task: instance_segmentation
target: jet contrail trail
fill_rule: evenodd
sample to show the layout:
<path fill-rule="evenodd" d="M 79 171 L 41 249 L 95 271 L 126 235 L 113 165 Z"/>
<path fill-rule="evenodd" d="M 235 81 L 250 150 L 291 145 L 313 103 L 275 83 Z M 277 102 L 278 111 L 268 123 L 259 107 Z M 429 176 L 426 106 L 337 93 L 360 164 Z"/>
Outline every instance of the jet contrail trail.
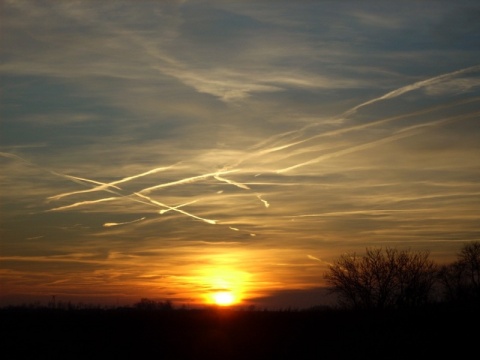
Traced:
<path fill-rule="evenodd" d="M 347 117 L 355 112 L 361 108 L 383 100 L 390 99 L 394 98 L 408 92 L 416 90 L 423 87 L 437 83 L 456 76 L 462 74 L 476 71 L 480 71 L 480 65 L 476 65 L 474 66 L 458 70 L 420 81 L 399 88 L 395 90 L 389 92 L 379 97 L 370 100 L 360 104 L 348 110 L 342 114 L 343 117 Z"/>
<path fill-rule="evenodd" d="M 97 185 L 96 187 L 84 190 L 82 190 L 51 196 L 46 199 L 51 200 L 58 200 L 64 197 L 76 194 L 86 193 L 90 192 L 103 190 L 110 191 L 110 187 L 114 188 L 118 190 L 122 190 L 120 188 L 114 185 L 104 183 L 89 179 L 74 176 L 70 175 L 61 174 L 54 172 L 54 174 L 65 178 L 70 179 L 77 183 L 84 185 L 87 183 L 91 183 Z"/>
<path fill-rule="evenodd" d="M 142 203 L 151 205 L 153 204 L 131 198 L 130 195 L 124 195 L 118 192 L 108 189 L 112 187 L 116 189 L 121 190 L 119 187 L 115 186 L 115 184 L 131 180 L 140 176 L 144 176 L 154 172 L 161 171 L 161 169 L 167 169 L 173 166 L 173 165 L 163 168 L 157 168 L 138 175 L 132 176 L 110 183 L 105 183 L 93 180 L 60 173 L 41 167 L 17 155 L 10 153 L 0 152 L 0 156 L 13 159 L 18 160 L 34 167 L 41 170 L 49 173 L 56 176 L 64 178 L 83 185 L 85 184 L 85 182 L 94 184 L 99 185 L 95 189 L 99 189 L 107 191 L 112 193 L 121 197 L 129 197 L 133 200 Z M 64 196 L 79 192 L 71 192 L 73 193 L 62 194 L 50 197 L 47 199 L 58 199 Z M 90 188 L 87 192 L 91 191 Z"/>
<path fill-rule="evenodd" d="M 322 155 L 316 158 L 285 168 L 274 171 L 277 173 L 282 173 L 290 171 L 294 169 L 340 156 L 361 150 L 367 149 L 383 143 L 391 142 L 402 138 L 411 136 L 422 131 L 423 128 L 439 125 L 443 123 L 460 120 L 479 115 L 480 111 L 466 115 L 460 115 L 451 117 L 422 124 L 411 126 L 400 130 L 396 133 L 390 136 L 377 140 L 365 143 L 327 154 Z"/>
<path fill-rule="evenodd" d="M 104 222 L 103 227 L 111 227 L 115 226 L 124 225 L 130 224 L 142 221 L 146 219 L 146 217 L 141 217 L 143 218 L 136 219 L 128 222 L 114 223 L 115 222 L 105 223 Z"/>
<path fill-rule="evenodd" d="M 237 167 L 243 162 L 250 159 L 285 150 L 325 136 L 333 136 L 405 118 L 439 110 L 451 106 L 447 104 L 439 106 L 375 121 L 369 123 L 356 125 L 327 132 L 308 137 L 304 130 L 319 125 L 319 122 L 307 125 L 299 129 L 275 135 L 261 142 L 252 148 L 256 150 L 219 171 L 154 185 L 126 195 L 120 194 L 121 189 L 118 185 L 145 176 L 169 169 L 173 166 L 155 168 L 142 173 L 123 178 L 112 182 L 106 183 L 80 177 L 58 173 L 38 166 L 14 154 L 0 152 L 1 156 L 19 161 L 55 175 L 83 185 L 90 184 L 91 188 L 54 195 L 47 199 L 52 200 L 57 200 L 68 196 L 99 191 L 105 191 L 120 196 L 94 200 L 81 201 L 69 205 L 53 208 L 48 211 L 57 211 L 119 199 L 126 197 L 134 201 L 149 205 L 164 208 L 158 212 L 163 214 L 169 211 L 175 211 L 190 217 L 212 224 L 217 224 L 216 220 L 205 219 L 181 210 L 183 206 L 196 202 L 198 200 L 175 206 L 169 206 L 153 199 L 146 195 L 153 191 L 163 188 L 191 183 L 210 178 L 244 189 L 251 190 L 248 185 L 224 178 L 223 175 L 243 170 Z M 322 155 L 301 163 L 274 171 L 278 173 L 284 173 L 308 165 L 336 157 L 348 154 L 423 132 L 425 128 L 474 116 L 478 116 L 479 112 L 457 116 L 406 127 L 391 135 L 378 140 L 372 141 Z M 480 64 L 440 75 L 398 88 L 383 95 L 361 103 L 345 111 L 332 119 L 343 120 L 356 113 L 360 109 L 384 100 L 392 99 L 412 91 L 450 80 L 456 76 L 480 70 Z M 480 100 L 478 98 L 463 100 L 453 104 L 455 105 Z M 256 194 L 257 198 L 264 203 L 265 207 L 269 207 L 269 203 Z M 103 226 L 114 226 L 128 223 L 107 223 Z M 319 150 L 303 146 L 302 149 L 319 151 Z"/>
<path fill-rule="evenodd" d="M 250 190 L 250 188 L 246 185 L 241 183 L 235 182 L 235 181 L 220 177 L 219 175 L 214 175 L 214 178 L 219 181 L 227 183 L 235 186 L 241 188 L 248 190 Z"/>
<path fill-rule="evenodd" d="M 473 117 L 480 115 L 480 111 L 479 111 L 468 114 L 464 114 L 453 116 L 446 118 L 429 122 L 420 124 L 413 125 L 402 129 L 398 130 L 398 133 L 400 133 L 417 129 L 439 125 L 443 123 L 451 122 L 460 120 L 464 120 Z"/>
<path fill-rule="evenodd" d="M 58 172 L 48 171 L 52 174 L 78 182 L 86 182 L 98 185 L 91 189 L 78 191 L 56 195 L 48 198 L 56 200 L 69 195 L 103 190 L 120 196 L 94 200 L 90 200 L 78 202 L 68 205 L 51 209 L 46 211 L 57 211 L 64 210 L 84 205 L 88 205 L 123 198 L 128 198 L 134 201 L 149 205 L 158 206 L 166 208 L 165 210 L 160 210 L 159 213 L 162 214 L 172 210 L 194 218 L 201 220 L 210 224 L 216 224 L 215 220 L 202 218 L 179 209 L 181 207 L 195 202 L 198 200 L 172 207 L 154 200 L 149 197 L 142 194 L 143 192 L 147 193 L 158 188 L 192 182 L 210 177 L 219 174 L 230 173 L 235 171 L 217 172 L 184 179 L 170 183 L 157 185 L 128 195 L 124 195 L 109 188 L 121 189 L 115 185 L 125 182 L 144 176 L 169 169 L 174 165 L 166 167 L 161 167 L 150 170 L 146 172 L 131 176 L 109 183 L 105 183 L 89 179 L 57 173 Z M 0 153 L 1 156 L 17 159 L 30 164 L 31 163 L 13 154 L 7 153 Z M 147 202 L 132 198 L 132 194 L 148 201 Z"/>
<path fill-rule="evenodd" d="M 354 146 L 341 150 L 331 153 L 322 155 L 318 157 L 286 168 L 280 169 L 275 171 L 275 173 L 283 173 L 288 172 L 297 168 L 316 163 L 336 157 L 373 147 L 377 145 L 393 141 L 402 138 L 407 137 L 413 135 L 409 133 L 404 133 L 402 134 L 397 134 L 378 140 Z"/>
<path fill-rule="evenodd" d="M 76 179 L 81 181 L 90 182 L 99 185 L 93 188 L 89 189 L 70 192 L 57 195 L 49 197 L 48 199 L 57 200 L 64 197 L 79 194 L 91 192 L 107 190 L 108 188 L 112 187 L 118 190 L 122 189 L 115 185 L 126 182 L 142 177 L 162 171 L 170 169 L 173 165 L 165 167 L 160 167 L 135 175 L 124 178 L 113 182 L 107 183 L 100 182 L 88 179 L 77 177 L 75 176 L 58 174 L 58 175 L 65 176 L 72 179 Z"/>
<path fill-rule="evenodd" d="M 225 168 L 234 168 L 246 161 L 255 158 L 302 144 L 315 139 L 326 137 L 337 136 L 345 133 L 364 129 L 370 127 L 383 124 L 410 117 L 429 113 L 455 106 L 462 105 L 467 103 L 479 101 L 480 97 L 476 97 L 471 99 L 466 99 L 451 103 L 420 110 L 415 112 L 399 115 L 353 126 L 330 131 L 322 133 L 300 140 L 285 144 L 263 149 L 249 154 L 240 159 L 235 163 Z M 302 131 L 308 127 L 313 127 L 318 124 L 310 124 L 298 130 L 274 136 L 275 137 L 282 137 L 282 135 L 289 134 Z M 366 103 L 359 105 L 355 108 L 366 106 Z M 344 113 L 345 114 L 349 112 L 354 113 L 353 108 Z M 258 148 L 262 145 L 258 145 L 253 148 Z M 370 104 L 373 100 L 366 102 Z M 268 142 L 263 140 L 262 144 Z M 376 101 L 380 101 L 377 98 Z"/>
<path fill-rule="evenodd" d="M 163 213 L 167 211 L 175 211 L 210 224 L 216 224 L 216 220 L 202 218 L 179 209 L 180 205 L 176 207 L 172 207 L 154 200 L 143 194 L 158 188 L 192 182 L 202 179 L 221 174 L 230 173 L 235 171 L 227 171 L 219 172 L 183 179 L 172 183 L 162 184 L 145 189 L 139 191 L 129 195 L 124 195 L 116 191 L 109 189 L 112 187 L 120 190 L 116 184 L 132 180 L 133 179 L 167 169 L 171 167 L 158 168 L 150 170 L 144 173 L 124 178 L 120 180 L 110 183 L 104 183 L 93 180 L 59 173 L 42 168 L 26 160 L 19 156 L 10 153 L 0 152 L 0 156 L 13 159 L 18 160 L 48 172 L 54 175 L 77 182 L 86 182 L 99 185 L 92 189 L 103 190 L 119 195 L 119 197 L 112 197 L 95 200 L 88 200 L 74 203 L 69 205 L 53 208 L 46 211 L 58 211 L 65 210 L 85 205 L 96 204 L 102 202 L 111 201 L 126 197 L 132 200 L 145 204 L 162 207 L 167 209 Z M 56 199 L 76 193 L 83 193 L 83 190 L 78 192 L 66 193 L 51 197 L 48 199 Z M 131 195 L 135 195 L 149 202 L 142 201 L 131 197 Z M 85 192 L 90 192 L 91 190 Z"/>
<path fill-rule="evenodd" d="M 57 211 L 64 210 L 84 205 L 96 204 L 97 203 L 109 201 L 117 200 L 120 198 L 118 197 L 111 197 L 109 198 L 104 198 L 96 200 L 89 200 L 83 201 L 68 205 L 51 209 L 46 211 Z"/>
<path fill-rule="evenodd" d="M 173 211 L 180 208 L 197 202 L 197 200 L 195 200 L 175 206 L 173 206 L 167 209 L 160 210 L 159 213 L 159 214 L 163 214 L 169 212 L 169 211 Z"/>
<path fill-rule="evenodd" d="M 263 199 L 262 198 L 260 194 L 257 194 L 256 197 L 263 203 L 266 208 L 270 207 L 270 204 L 268 203 L 269 202 Z"/>
<path fill-rule="evenodd" d="M 197 216 L 182 210 L 178 208 L 172 207 L 154 200 L 147 196 L 137 192 L 134 193 L 134 194 L 151 202 L 159 206 L 164 207 L 170 210 L 172 210 L 183 214 L 188 216 L 205 222 L 211 224 L 216 224 L 216 220 L 214 220 L 203 218 Z"/>
<path fill-rule="evenodd" d="M 273 148 L 262 150 L 257 153 L 250 156 L 250 157 L 259 156 L 273 152 L 279 151 L 297 145 L 319 138 L 340 135 L 345 133 L 363 129 L 374 126 L 383 124 L 410 117 L 424 114 L 440 110 L 454 106 L 462 105 L 467 103 L 479 101 L 480 97 L 474 97 L 476 98 L 462 100 L 457 102 L 433 107 L 410 113 L 395 116 L 353 126 L 345 128 L 330 131 L 318 134 L 305 139 Z"/>
<path fill-rule="evenodd" d="M 229 173 L 236 172 L 239 170 L 229 170 L 227 171 L 219 171 L 191 177 L 167 183 L 160 184 L 139 190 L 137 193 L 143 194 L 147 193 L 147 194 L 154 190 L 166 187 L 174 186 L 182 184 L 190 183 L 206 179 L 210 177 L 213 177 Z"/>

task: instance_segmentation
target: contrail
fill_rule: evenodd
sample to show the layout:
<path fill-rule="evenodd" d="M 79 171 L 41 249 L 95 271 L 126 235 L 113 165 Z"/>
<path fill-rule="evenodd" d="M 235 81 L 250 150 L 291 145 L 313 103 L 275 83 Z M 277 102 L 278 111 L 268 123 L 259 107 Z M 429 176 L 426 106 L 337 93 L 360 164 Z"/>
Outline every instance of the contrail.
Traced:
<path fill-rule="evenodd" d="M 214 178 L 219 181 L 227 183 L 235 186 L 241 188 L 248 190 L 250 190 L 250 188 L 246 185 L 241 183 L 235 182 L 235 181 L 223 178 L 218 175 L 214 175 Z"/>
<path fill-rule="evenodd" d="M 142 221 L 146 219 L 146 217 L 143 217 L 141 218 L 127 222 L 116 223 L 110 222 L 112 223 L 104 223 L 103 226 L 106 227 L 111 227 L 115 226 L 131 224 L 137 222 Z"/>
<path fill-rule="evenodd" d="M 401 134 L 397 134 L 378 140 L 358 145 L 331 153 L 322 155 L 316 158 L 285 168 L 274 171 L 279 174 L 287 172 L 295 169 L 301 167 L 333 158 L 352 153 L 361 150 L 367 149 L 375 146 L 381 144 L 393 141 L 402 138 L 407 137 L 413 135 L 409 133 L 405 133 Z"/>
<path fill-rule="evenodd" d="M 341 135 L 349 132 L 356 131 L 383 124 L 407 118 L 433 112 L 452 107 L 479 101 L 480 97 L 474 97 L 476 98 L 466 99 L 455 102 L 437 106 L 424 109 L 414 112 L 403 114 L 366 123 L 356 125 L 348 127 L 325 132 L 304 139 L 274 147 L 264 149 L 247 155 L 227 168 L 233 168 L 248 160 L 290 148 L 310 141 L 316 139 Z M 316 126 L 318 124 L 312 124 L 296 131 L 301 131 L 308 127 Z M 296 132 L 292 131 L 287 134 Z"/>
<path fill-rule="evenodd" d="M 121 190 L 119 187 L 115 186 L 115 184 L 131 180 L 138 177 L 147 175 L 154 172 L 161 171 L 161 169 L 167 169 L 173 166 L 173 165 L 163 168 L 157 168 L 138 175 L 133 176 L 129 177 L 116 181 L 112 183 L 106 183 L 100 182 L 93 180 L 60 173 L 39 166 L 17 155 L 10 153 L 0 152 L 0 156 L 13 159 L 18 160 L 34 167 L 41 170 L 49 173 L 53 175 L 67 179 L 80 184 L 84 185 L 85 182 L 94 184 L 99 185 L 95 189 L 101 189 L 112 193 L 121 197 L 129 197 L 129 195 L 124 195 L 118 192 L 108 189 L 112 187 L 116 189 Z M 62 194 L 55 196 L 50 197 L 47 199 L 58 199 L 64 196 L 79 192 L 71 192 L 73 193 Z M 133 200 L 144 204 L 153 205 L 150 203 L 148 203 L 135 199 L 130 198 Z M 92 191 L 90 188 L 87 192 Z M 72 205 L 79 206 L 79 205 L 72 204 Z M 81 193 L 82 191 L 78 191 Z"/>
<path fill-rule="evenodd" d="M 433 107 L 425 109 L 410 113 L 395 116 L 353 126 L 345 128 L 330 131 L 312 136 L 308 138 L 298 141 L 273 148 L 260 151 L 256 155 L 262 155 L 278 151 L 319 138 L 335 136 L 350 132 L 364 129 L 370 127 L 387 123 L 406 118 L 433 112 L 454 106 L 462 105 L 467 103 L 479 101 L 480 97 L 474 97 L 476 98 L 462 100 L 457 102 Z"/>
<path fill-rule="evenodd" d="M 364 210 L 342 211 L 330 212 L 310 214 L 296 215 L 289 215 L 284 217 L 293 218 L 297 218 L 320 217 L 333 217 L 349 215 L 384 215 L 392 213 L 400 213 L 404 212 L 406 213 L 417 212 L 432 211 L 432 209 L 410 209 L 406 210 L 398 209 L 377 209 L 373 210 Z"/>
<path fill-rule="evenodd" d="M 100 191 L 106 191 L 151 206 L 159 206 L 163 208 L 159 213 L 163 214 L 169 211 L 175 211 L 210 224 L 216 224 L 216 221 L 199 217 L 182 210 L 180 208 L 196 201 L 194 201 L 176 206 L 169 206 L 153 199 L 146 195 L 157 189 L 186 184 L 210 178 L 244 189 L 251 190 L 248 185 L 224 178 L 223 175 L 243 170 L 236 168 L 243 162 L 250 159 L 285 150 L 294 146 L 300 145 L 312 140 L 327 136 L 333 136 L 374 126 L 412 116 L 419 115 L 451 106 L 447 104 L 407 114 L 400 115 L 367 123 L 322 133 L 302 139 L 307 135 L 303 131 L 319 124 L 310 124 L 300 129 L 273 136 L 252 147 L 257 150 L 220 171 L 205 174 L 186 178 L 145 188 L 128 195 L 124 195 L 117 191 L 123 190 L 118 185 L 145 176 L 169 169 L 173 166 L 155 168 L 145 172 L 107 183 L 55 172 L 38 166 L 16 155 L 10 153 L 0 152 L 0 156 L 17 160 L 48 172 L 54 175 L 82 184 L 89 183 L 95 186 L 89 189 L 69 192 L 52 196 L 47 199 L 56 200 L 72 195 Z M 275 171 L 277 173 L 283 173 L 304 166 L 372 147 L 416 134 L 428 127 L 436 126 L 446 122 L 477 116 L 478 112 L 464 116 L 457 116 L 412 126 L 406 127 L 387 137 L 329 153 L 289 167 Z M 360 109 L 384 100 L 393 99 L 406 93 L 451 79 L 456 76 L 480 70 L 480 64 L 471 67 L 458 70 L 440 75 L 404 86 L 378 97 L 368 100 L 349 109 L 333 119 L 345 119 L 354 114 Z M 97 200 L 83 201 L 60 207 L 54 208 L 48 211 L 56 211 L 118 199 L 121 197 L 111 197 Z M 458 101 L 455 105 L 479 100 L 479 98 Z M 258 199 L 264 203 L 265 207 L 269 207 L 269 203 L 262 199 L 260 195 L 256 195 Z M 107 223 L 103 226 L 115 226 L 123 223 Z"/>
<path fill-rule="evenodd" d="M 426 127 L 429 127 L 439 125 L 443 123 L 451 122 L 461 120 L 463 120 L 480 115 L 480 111 L 479 111 L 468 114 L 463 114 L 446 118 L 445 119 L 437 120 L 421 124 L 413 125 L 399 130 L 398 133 L 409 131 Z"/>
<path fill-rule="evenodd" d="M 178 208 L 172 207 L 154 200 L 149 197 L 138 192 L 135 192 L 134 194 L 151 202 L 159 206 L 164 207 L 170 210 L 172 210 L 183 214 L 188 216 L 205 222 L 211 224 L 216 224 L 216 220 L 213 220 L 199 217 L 195 215 L 189 213 Z"/>
<path fill-rule="evenodd" d="M 159 211 L 159 214 L 163 214 L 170 211 L 175 210 L 182 207 L 192 204 L 197 202 L 197 200 L 195 200 L 175 206 L 171 207 L 168 209 L 163 209 Z"/>
<path fill-rule="evenodd" d="M 243 189 L 250 190 L 251 190 L 249 186 L 245 184 L 236 182 L 228 179 L 223 178 L 219 176 L 214 176 L 215 179 L 238 187 Z M 266 200 L 262 199 L 261 195 L 257 194 L 256 193 L 256 197 L 263 203 L 266 208 L 267 208 L 271 205 Z"/>
<path fill-rule="evenodd" d="M 96 187 L 84 190 L 82 190 L 51 196 L 46 199 L 51 200 L 58 200 L 64 197 L 76 194 L 86 193 L 90 192 L 104 190 L 108 192 L 110 187 L 114 188 L 118 190 L 122 190 L 120 188 L 114 185 L 104 183 L 89 179 L 74 176 L 70 175 L 66 175 L 53 172 L 56 175 L 60 176 L 64 178 L 70 179 L 77 183 L 84 185 L 87 183 L 91 183 L 97 185 Z"/>
<path fill-rule="evenodd" d="M 125 195 L 121 193 L 118 191 L 112 190 L 107 186 L 105 186 L 103 190 L 112 194 L 117 195 L 116 199 L 122 199 L 126 198 L 132 201 L 151 206 L 158 206 L 149 202 L 138 199 L 132 196 L 134 194 L 129 194 Z M 81 179 L 84 181 L 94 183 L 104 184 L 105 183 L 100 183 L 93 180 L 80 178 L 76 177 L 73 177 L 69 175 L 64 176 L 61 174 L 57 174 L 60 176 L 68 178 L 74 181 L 75 182 L 79 182 L 80 184 L 84 184 L 84 182 L 81 182 L 76 179 Z M 54 210 L 63 209 L 75 206 L 79 206 L 85 203 L 86 202 L 78 202 L 71 205 L 66 205 L 68 206 L 52 209 L 50 209 L 50 211 Z M 107 201 L 103 199 L 99 199 L 95 201 L 98 202 Z M 55 198 L 56 197 L 51 197 L 47 199 Z M 120 188 L 117 189 L 121 190 Z"/>
<path fill-rule="evenodd" d="M 77 177 L 75 176 L 58 174 L 58 175 L 65 176 L 72 179 L 76 179 L 81 181 L 90 182 L 95 184 L 99 186 L 89 189 L 70 192 L 57 195 L 49 197 L 49 199 L 57 200 L 64 197 L 73 195 L 78 194 L 91 192 L 107 190 L 108 188 L 112 187 L 118 190 L 122 189 L 115 185 L 126 182 L 142 177 L 162 171 L 168 170 L 175 165 L 164 167 L 160 167 L 135 175 L 124 178 L 113 182 L 107 183 L 100 182 L 88 179 Z"/>
<path fill-rule="evenodd" d="M 317 261 L 324 264 L 328 265 L 332 265 L 332 263 L 326 261 L 316 257 L 309 254 L 307 254 L 307 258 L 312 260 Z"/>
<path fill-rule="evenodd" d="M 166 208 L 161 214 L 167 211 L 175 211 L 211 224 L 216 224 L 216 221 L 199 217 L 179 209 L 179 207 L 186 205 L 184 204 L 176 207 L 172 207 L 154 200 L 142 194 L 142 192 L 148 192 L 157 188 L 192 182 L 212 176 L 225 173 L 230 173 L 234 171 L 217 172 L 181 180 L 171 183 L 159 185 L 126 195 L 110 189 L 111 188 L 122 190 L 115 185 L 124 182 L 171 168 L 172 166 L 156 168 L 143 173 L 128 177 L 109 183 L 105 183 L 89 179 L 59 173 L 42 168 L 19 156 L 10 153 L 0 152 L 0 156 L 17 160 L 33 166 L 57 176 L 71 180 L 75 182 L 85 183 L 85 182 L 97 185 L 95 188 L 91 189 L 61 194 L 47 198 L 56 200 L 63 197 L 75 194 L 94 191 L 104 190 L 120 196 L 118 197 L 112 197 L 95 200 L 88 200 L 74 203 L 69 205 L 53 208 L 46 211 L 58 211 L 65 210 L 85 205 L 89 205 L 124 198 L 128 198 L 134 201 L 149 205 L 158 206 Z M 131 197 L 131 195 L 135 195 L 141 198 L 148 200 L 148 202 L 142 201 Z"/>
<path fill-rule="evenodd" d="M 400 130 L 396 133 L 390 136 L 378 140 L 365 143 L 327 154 L 322 155 L 318 157 L 296 165 L 274 171 L 277 173 L 282 173 L 290 171 L 294 169 L 329 159 L 331 158 L 340 156 L 361 150 L 367 149 L 381 144 L 397 140 L 402 138 L 411 136 L 419 132 L 424 128 L 439 125 L 443 123 L 465 119 L 479 115 L 480 112 L 476 112 L 468 115 L 460 115 L 451 117 L 422 124 L 411 126 Z"/>
<path fill-rule="evenodd" d="M 157 189 L 173 186 L 189 183 L 195 182 L 201 180 L 208 179 L 206 178 L 218 176 L 222 174 L 233 173 L 231 172 L 236 172 L 239 170 L 229 170 L 227 171 L 219 171 L 191 177 L 167 183 L 160 184 L 139 190 L 137 193 L 145 194 Z"/>
<path fill-rule="evenodd" d="M 39 166 L 17 155 L 10 153 L 0 152 L 0 156 L 1 156 L 21 161 L 36 168 L 49 173 L 53 175 L 71 180 L 75 181 L 74 182 L 83 184 L 83 182 L 88 182 L 93 183 L 99 185 L 104 185 L 104 183 L 98 182 L 93 180 L 81 178 L 56 172 Z"/>
<path fill-rule="evenodd" d="M 21 157 L 14 154 L 4 152 L 0 152 L 0 156 L 1 156 L 21 161 L 21 162 L 25 163 L 45 172 L 49 173 L 58 177 L 64 178 L 83 185 L 86 181 L 87 182 L 95 184 L 102 186 L 106 184 L 92 180 L 59 173 L 37 165 Z M 50 211 L 57 210 L 65 208 L 73 207 L 82 205 L 80 203 L 76 203 L 69 206 L 57 208 L 53 209 L 48 210 Z M 123 195 L 111 190 L 110 191 L 106 185 L 105 190 L 109 192 L 113 193 L 117 195 L 123 196 Z M 49 198 L 47 199 L 55 198 L 55 196 Z"/>
<path fill-rule="evenodd" d="M 94 204 L 102 202 L 111 201 L 119 199 L 118 197 L 109 197 L 111 198 L 106 198 L 95 200 L 88 200 L 80 202 L 75 203 L 73 204 L 55 208 L 48 210 L 46 211 L 57 211 L 64 210 L 80 206 Z"/>
<path fill-rule="evenodd" d="M 391 99 L 399 96 L 403 94 L 420 88 L 447 80 L 461 74 L 472 72 L 480 70 L 480 64 L 474 66 L 458 70 L 420 81 L 399 88 L 383 95 L 360 104 L 344 112 L 336 117 L 338 119 L 346 118 L 354 113 L 359 109 L 383 100 Z M 247 160 L 273 152 L 279 151 L 305 142 L 320 137 L 338 135 L 347 132 L 357 130 L 371 126 L 378 125 L 382 123 L 397 120 L 404 117 L 418 115 L 424 113 L 450 106 L 448 105 L 443 105 L 436 108 L 422 110 L 416 113 L 401 115 L 375 122 L 353 126 L 349 128 L 336 130 L 326 133 L 319 134 L 312 137 L 287 144 L 260 150 L 241 159 L 229 168 L 237 166 Z M 275 135 L 265 140 L 253 147 L 253 149 L 260 148 L 269 142 L 275 139 L 280 139 L 288 135 L 297 134 L 306 129 L 318 125 L 316 124 L 309 124 L 299 129 Z M 478 101 L 478 97 L 473 99 L 465 100 L 458 102 L 459 105 L 465 102 Z"/>
<path fill-rule="evenodd" d="M 268 203 L 269 202 L 263 199 L 262 198 L 260 194 L 258 194 L 256 195 L 258 199 L 262 202 L 263 202 L 263 203 L 266 208 L 270 207 L 270 204 Z"/>
<path fill-rule="evenodd" d="M 229 171 L 217 172 L 189 178 L 166 184 L 162 184 L 145 189 L 139 191 L 129 195 L 124 195 L 115 191 L 110 189 L 112 187 L 121 190 L 115 185 L 124 182 L 129 181 L 133 179 L 167 169 L 171 167 L 156 168 L 140 174 L 124 178 L 120 180 L 110 183 L 104 183 L 93 180 L 59 173 L 42 168 L 14 154 L 2 152 L 0 152 L 0 156 L 13 159 L 18 160 L 48 172 L 54 175 L 78 182 L 86 182 L 98 185 L 94 190 L 72 192 L 50 197 L 49 199 L 56 199 L 73 194 L 100 190 L 104 190 L 120 196 L 121 197 L 112 197 L 95 200 L 88 200 L 74 203 L 69 205 L 53 208 L 46 211 L 58 211 L 65 210 L 85 205 L 96 204 L 102 202 L 111 201 L 126 197 L 132 200 L 145 204 L 163 207 L 167 209 L 166 211 L 175 211 L 210 224 L 216 224 L 215 220 L 202 218 L 179 209 L 181 205 L 176 207 L 172 207 L 154 200 L 143 194 L 158 188 L 192 182 L 221 174 L 230 173 L 235 171 Z M 132 194 L 148 201 L 148 203 L 131 197 Z"/>
<path fill-rule="evenodd" d="M 472 72 L 480 70 L 480 65 L 476 65 L 474 66 L 458 70 L 420 81 L 399 88 L 383 95 L 360 104 L 348 110 L 341 115 L 346 117 L 354 113 L 361 108 L 383 100 L 390 99 L 397 97 L 405 93 L 430 85 L 446 80 L 461 74 Z"/>

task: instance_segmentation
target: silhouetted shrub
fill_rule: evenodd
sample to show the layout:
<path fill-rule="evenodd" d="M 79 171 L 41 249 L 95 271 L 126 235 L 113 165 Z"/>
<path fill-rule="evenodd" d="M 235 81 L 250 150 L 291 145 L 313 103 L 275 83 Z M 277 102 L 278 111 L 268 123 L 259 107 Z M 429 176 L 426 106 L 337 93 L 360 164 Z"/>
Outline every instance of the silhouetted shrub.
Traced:
<path fill-rule="evenodd" d="M 429 258 L 429 252 L 413 252 L 409 250 L 399 250 L 390 248 L 384 249 L 367 249 L 364 257 L 353 254 L 343 255 L 332 264 L 325 276 L 326 281 L 331 287 L 331 291 L 337 294 L 340 306 L 344 307 L 362 309 L 375 309 L 417 307 L 429 302 L 432 294 L 432 290 L 435 283 L 437 267 Z"/>
<path fill-rule="evenodd" d="M 465 244 L 458 255 L 458 260 L 449 265 L 442 266 L 439 272 L 439 278 L 443 287 L 444 297 L 447 302 L 480 304 L 480 242 L 474 242 Z"/>

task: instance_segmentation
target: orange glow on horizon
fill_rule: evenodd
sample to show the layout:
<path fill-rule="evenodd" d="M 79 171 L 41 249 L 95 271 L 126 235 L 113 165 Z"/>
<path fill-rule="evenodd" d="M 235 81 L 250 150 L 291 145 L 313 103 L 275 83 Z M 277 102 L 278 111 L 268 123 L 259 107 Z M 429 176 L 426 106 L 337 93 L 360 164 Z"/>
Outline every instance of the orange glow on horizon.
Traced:
<path fill-rule="evenodd" d="M 210 267 L 202 270 L 202 273 L 198 280 L 207 291 L 203 295 L 203 302 L 207 304 L 221 306 L 231 306 L 240 304 L 245 294 L 249 274 L 232 268 L 228 266 L 221 266 L 217 267 Z"/>

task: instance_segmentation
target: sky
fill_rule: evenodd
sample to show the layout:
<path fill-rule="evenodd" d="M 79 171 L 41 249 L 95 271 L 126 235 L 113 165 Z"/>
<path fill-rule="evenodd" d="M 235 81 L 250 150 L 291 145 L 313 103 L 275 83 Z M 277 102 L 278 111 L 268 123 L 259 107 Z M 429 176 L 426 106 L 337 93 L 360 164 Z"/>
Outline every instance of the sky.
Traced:
<path fill-rule="evenodd" d="M 230 292 L 238 304 L 271 307 L 305 307 L 326 302 L 324 276 L 330 264 L 345 253 L 361 254 L 373 247 L 428 251 L 432 260 L 441 264 L 454 261 L 463 243 L 480 240 L 480 6 L 477 1 L 103 1 L 4 1 L 0 8 L 0 304 L 51 300 L 91 303 L 130 304 L 142 298 L 161 299 L 188 306 L 211 303 L 216 292 Z"/>

